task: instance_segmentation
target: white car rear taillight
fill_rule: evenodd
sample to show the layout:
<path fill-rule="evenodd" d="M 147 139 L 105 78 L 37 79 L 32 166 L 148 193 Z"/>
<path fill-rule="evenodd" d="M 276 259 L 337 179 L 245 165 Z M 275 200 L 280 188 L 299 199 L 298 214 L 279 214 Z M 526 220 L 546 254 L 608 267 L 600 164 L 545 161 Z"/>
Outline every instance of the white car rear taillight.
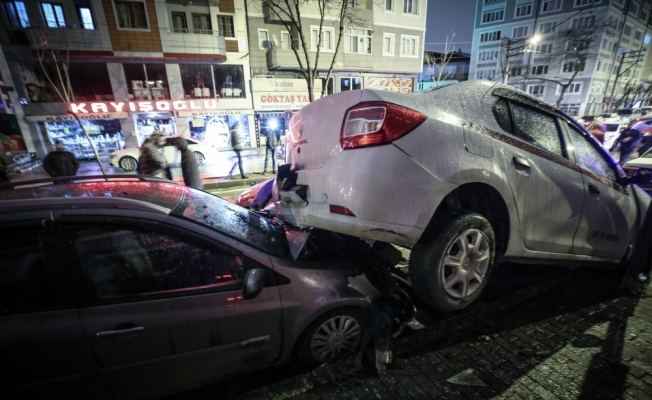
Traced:
<path fill-rule="evenodd" d="M 421 113 L 395 104 L 382 102 L 364 102 L 356 105 L 347 110 L 343 123 L 340 139 L 342 149 L 346 149 L 387 144 L 407 134 L 423 122 L 427 117 Z"/>

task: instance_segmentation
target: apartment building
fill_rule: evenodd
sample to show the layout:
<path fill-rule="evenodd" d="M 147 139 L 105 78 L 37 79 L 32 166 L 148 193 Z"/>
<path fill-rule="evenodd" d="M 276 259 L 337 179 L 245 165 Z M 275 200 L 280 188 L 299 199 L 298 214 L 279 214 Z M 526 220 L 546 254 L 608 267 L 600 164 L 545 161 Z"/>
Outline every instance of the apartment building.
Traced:
<path fill-rule="evenodd" d="M 263 127 L 274 121 L 273 125 L 286 120 L 284 110 L 296 110 L 306 104 L 307 96 L 294 96 L 298 89 L 306 91 L 308 86 L 300 73 L 300 66 L 292 47 L 299 49 L 302 35 L 307 40 L 312 66 L 317 53 L 318 37 L 322 38 L 318 65 L 319 81 L 315 82 L 315 98 L 319 97 L 322 87 L 326 87 L 325 94 L 368 88 L 401 92 L 414 92 L 422 66 L 427 4 L 426 0 L 357 0 L 348 2 L 349 12 L 355 14 L 356 26 L 344 25 L 342 41 L 339 51 L 335 52 L 340 27 L 340 23 L 335 15 L 326 15 L 320 32 L 320 18 L 317 6 L 314 2 L 305 2 L 301 7 L 303 33 L 291 25 L 289 30 L 277 14 L 262 5 L 261 1 L 251 0 L 248 4 L 250 43 L 250 60 L 254 105 L 258 123 Z M 334 56 L 335 61 L 330 79 L 326 82 L 327 73 Z M 305 59 L 300 49 L 300 56 L 305 66 Z"/>
<path fill-rule="evenodd" d="M 49 151 L 55 141 L 60 140 L 80 158 L 89 157 L 92 152 L 78 124 L 55 89 L 63 84 L 69 90 L 73 107 L 102 155 L 122 147 L 139 146 L 156 128 L 168 135 L 183 135 L 207 141 L 219 148 L 228 148 L 229 129 L 237 120 L 247 135 L 246 143 L 253 147 L 257 143 L 251 98 L 246 15 L 243 0 L 59 0 L 55 3 L 30 0 L 2 1 L 0 17 L 0 73 L 12 106 L 0 108 L 0 120 L 12 139 L 2 146 L 7 151 L 30 151 L 42 156 Z M 53 62 L 51 49 L 61 58 Z"/>
<path fill-rule="evenodd" d="M 612 96 L 614 101 L 621 97 L 626 86 L 638 88 L 647 81 L 650 75 L 647 52 L 652 32 L 649 24 L 652 2 L 647 0 L 477 0 L 471 59 L 470 79 L 486 79 L 503 82 L 505 56 L 508 51 L 508 84 L 538 97 L 544 102 L 554 105 L 562 92 L 558 82 L 566 83 L 576 71 L 576 76 L 564 95 L 560 109 L 574 115 L 601 113 L 611 97 L 615 80 L 616 86 Z M 562 32 L 586 26 L 597 26 L 595 33 L 584 45 L 590 46 L 587 61 L 580 63 L 565 63 L 563 54 L 559 53 L 559 46 L 572 46 L 570 42 L 560 43 Z M 560 54 L 556 61 L 551 62 L 550 54 Z"/>

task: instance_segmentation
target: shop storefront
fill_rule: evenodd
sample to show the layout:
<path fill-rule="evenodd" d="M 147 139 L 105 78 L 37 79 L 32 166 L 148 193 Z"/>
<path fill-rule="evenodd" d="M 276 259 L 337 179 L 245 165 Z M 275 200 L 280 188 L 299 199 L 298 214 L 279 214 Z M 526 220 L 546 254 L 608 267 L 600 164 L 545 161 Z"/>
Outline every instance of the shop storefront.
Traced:
<path fill-rule="evenodd" d="M 252 93 L 254 101 L 254 108 L 256 124 L 256 131 L 257 137 L 264 135 L 271 131 L 278 131 L 282 134 L 287 123 L 286 116 L 291 114 L 285 112 L 299 110 L 310 102 L 308 91 L 307 82 L 302 79 L 274 79 L 254 78 L 252 81 Z M 321 96 L 322 84 L 321 80 L 315 80 L 315 84 L 313 90 L 315 100 Z"/>
<path fill-rule="evenodd" d="M 132 101 L 128 102 L 96 102 L 72 103 L 72 111 L 85 118 L 98 110 L 113 113 L 124 113 L 127 118 L 133 118 L 134 124 L 134 133 L 139 147 L 157 128 L 165 136 L 181 136 L 190 137 L 210 143 L 219 149 L 230 148 L 230 130 L 238 121 L 246 147 L 250 147 L 254 141 L 251 127 L 253 123 L 253 110 L 235 110 L 225 109 L 229 104 L 228 100 L 216 99 L 192 100 L 183 100 Z"/>
<path fill-rule="evenodd" d="M 204 112 L 178 111 L 179 118 L 187 118 L 188 126 L 188 131 L 185 135 L 192 138 L 209 143 L 219 149 L 223 149 L 231 147 L 231 138 L 230 131 L 232 126 L 239 122 L 241 132 L 245 140 L 245 147 L 251 147 L 250 120 L 253 115 L 253 111 L 249 110 L 226 110 L 222 111 L 208 111 Z"/>
<path fill-rule="evenodd" d="M 82 159 L 94 157 L 93 151 L 77 119 L 71 115 L 52 115 L 48 116 L 26 116 L 27 120 L 33 122 L 37 125 L 37 131 L 42 131 L 50 145 L 54 147 L 55 142 L 59 141 L 66 145 L 66 149 L 71 152 L 78 158 Z M 100 155 L 105 156 L 114 151 L 124 148 L 124 139 L 121 128 L 120 120 L 128 117 L 128 113 L 108 113 L 106 114 L 89 114 L 80 116 L 81 122 Z"/>

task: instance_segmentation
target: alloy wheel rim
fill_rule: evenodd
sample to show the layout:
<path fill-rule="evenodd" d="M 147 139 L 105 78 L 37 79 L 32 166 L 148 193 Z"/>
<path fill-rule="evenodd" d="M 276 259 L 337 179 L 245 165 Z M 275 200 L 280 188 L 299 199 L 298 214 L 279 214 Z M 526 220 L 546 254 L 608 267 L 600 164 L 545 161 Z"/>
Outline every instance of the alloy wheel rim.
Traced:
<path fill-rule="evenodd" d="M 355 318 L 348 316 L 337 316 L 326 321 L 321 325 L 313 335 L 310 345 L 312 355 L 318 361 L 323 362 L 333 358 L 343 352 L 354 351 L 359 343 L 361 338 L 361 327 L 359 323 Z"/>
<path fill-rule="evenodd" d="M 123 158 L 121 161 L 121 167 L 126 170 L 133 170 L 135 167 L 134 162 L 135 161 L 129 158 Z"/>
<path fill-rule="evenodd" d="M 448 248 L 442 261 L 441 276 L 441 280 L 443 288 L 446 294 L 456 299 L 464 300 L 472 296 L 477 292 L 485 278 L 491 257 L 491 250 L 488 237 L 481 230 L 477 229 L 469 229 L 458 235 L 451 243 Z"/>
<path fill-rule="evenodd" d="M 204 157 L 200 154 L 195 153 L 195 157 L 197 161 L 198 164 L 202 164 L 204 160 Z"/>

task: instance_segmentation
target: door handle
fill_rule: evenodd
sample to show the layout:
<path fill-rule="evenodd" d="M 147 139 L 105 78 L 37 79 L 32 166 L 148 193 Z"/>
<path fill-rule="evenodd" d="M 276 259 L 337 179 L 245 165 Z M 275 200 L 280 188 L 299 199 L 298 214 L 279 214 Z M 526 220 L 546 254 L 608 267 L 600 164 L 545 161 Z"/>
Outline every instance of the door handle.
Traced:
<path fill-rule="evenodd" d="M 522 166 L 526 168 L 530 168 L 530 163 L 525 158 L 515 155 L 514 154 L 513 159 L 514 164 L 517 164 Z"/>
<path fill-rule="evenodd" d="M 104 337 L 109 337 L 130 334 L 140 332 L 145 330 L 146 328 L 141 326 L 139 327 L 131 327 L 133 328 L 114 330 L 104 331 L 96 333 L 96 336 L 101 338 Z"/>
<path fill-rule="evenodd" d="M 589 186 L 589 191 L 594 193 L 598 194 L 600 193 L 600 189 L 594 184 L 593 183 L 589 183 L 588 188 Z"/>

